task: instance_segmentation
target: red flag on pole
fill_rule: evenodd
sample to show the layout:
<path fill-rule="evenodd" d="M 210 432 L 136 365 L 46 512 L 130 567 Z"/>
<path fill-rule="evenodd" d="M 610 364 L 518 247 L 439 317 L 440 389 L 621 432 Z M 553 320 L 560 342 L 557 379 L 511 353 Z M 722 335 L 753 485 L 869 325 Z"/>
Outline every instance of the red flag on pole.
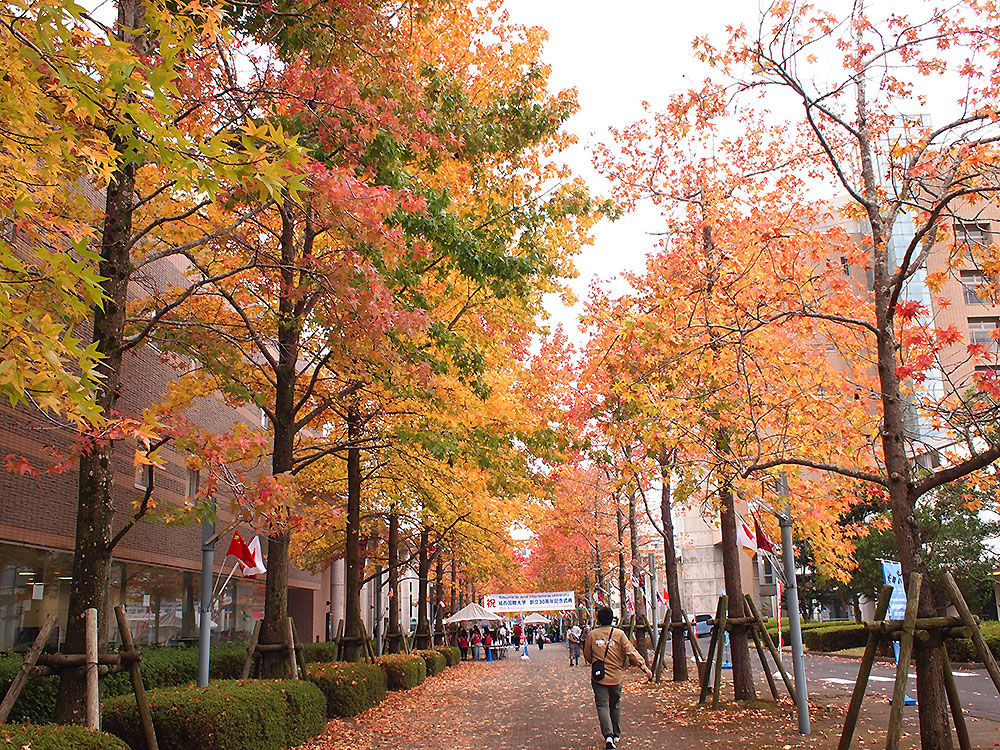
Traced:
<path fill-rule="evenodd" d="M 755 539 L 758 549 L 762 550 L 770 554 L 774 554 L 774 548 L 772 543 L 762 530 L 756 518 L 754 518 Z"/>
<path fill-rule="evenodd" d="M 246 568 L 255 568 L 257 565 L 254 555 L 238 531 L 236 531 L 226 552 L 226 556 L 235 556 Z"/>

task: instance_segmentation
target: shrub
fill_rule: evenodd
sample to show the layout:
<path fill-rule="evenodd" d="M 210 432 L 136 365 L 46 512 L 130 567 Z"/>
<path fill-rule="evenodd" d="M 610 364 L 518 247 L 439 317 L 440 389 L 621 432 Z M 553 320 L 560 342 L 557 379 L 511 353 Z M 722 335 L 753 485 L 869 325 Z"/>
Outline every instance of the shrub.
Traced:
<path fill-rule="evenodd" d="M 337 661 L 338 657 L 338 644 L 331 642 L 324 642 L 320 643 L 307 643 L 302 645 L 302 651 L 304 660 L 308 663 L 320 662 L 327 663 Z"/>
<path fill-rule="evenodd" d="M 836 625 L 805 630 L 802 633 L 803 645 L 812 651 L 831 652 L 841 651 L 845 649 L 865 646 L 867 641 L 867 630 L 861 625 L 850 623 L 843 625 Z"/>
<path fill-rule="evenodd" d="M 17 748 L 29 747 L 33 750 L 129 750 L 128 746 L 118 737 L 76 726 L 61 726 L 51 725 L 43 726 L 21 725 L 12 725 L 8 726 L 0 726 L 0 744 Z"/>
<path fill-rule="evenodd" d="M 386 672 L 376 664 L 335 662 L 311 666 L 309 670 L 309 680 L 317 685 L 326 698 L 326 716 L 332 718 L 354 716 L 380 703 L 386 697 Z"/>
<path fill-rule="evenodd" d="M 427 669 L 425 659 L 415 654 L 388 654 L 377 658 L 376 662 L 386 674 L 388 690 L 403 690 L 412 688 L 420 684 L 426 679 Z"/>
<path fill-rule="evenodd" d="M 196 681 L 198 670 L 198 649 L 189 647 L 170 647 L 148 646 L 140 649 L 142 654 L 141 671 L 144 686 L 147 690 L 185 685 Z M 8 719 L 13 722 L 25 721 L 37 724 L 46 724 L 53 720 L 59 678 L 53 676 L 30 680 L 25 686 Z M 241 642 L 212 644 L 210 663 L 210 676 L 213 680 L 239 678 L 247 653 L 247 645 Z M 110 697 L 131 694 L 132 690 L 130 678 L 126 670 L 102 679 L 103 696 Z M 23 654 L 0 657 L 0 699 L 5 695 L 10 683 L 23 662 Z"/>
<path fill-rule="evenodd" d="M 8 718 L 12 722 L 29 722 L 33 724 L 45 724 L 53 722 L 58 686 L 58 678 L 53 676 L 29 680 L 20 694 Z M 17 654 L 8 656 L 0 657 L 0 701 L 6 693 L 12 681 L 20 669 L 23 662 L 23 655 Z"/>
<path fill-rule="evenodd" d="M 433 676 L 443 672 L 447 665 L 446 657 L 439 651 L 435 649 L 425 649 L 414 652 L 423 658 L 425 662 L 427 676 Z"/>
<path fill-rule="evenodd" d="M 456 666 L 461 660 L 461 652 L 458 646 L 440 646 L 435 649 L 446 657 L 447 666 Z"/>
<path fill-rule="evenodd" d="M 203 688 L 194 686 L 151 690 L 148 694 L 159 746 L 163 750 L 275 750 L 301 743 L 304 734 L 323 726 L 322 698 L 296 681 L 217 681 Z M 126 741 L 133 750 L 146 750 L 134 696 L 121 696 L 105 702 L 103 715 L 105 729 Z M 292 714 L 300 710 L 304 715 Z"/>
<path fill-rule="evenodd" d="M 948 638 L 946 643 L 950 660 L 958 662 L 980 662 L 981 658 L 971 638 Z M 983 629 L 983 636 L 987 646 L 995 657 L 1000 658 L 1000 636 L 987 629 Z"/>
<path fill-rule="evenodd" d="M 286 704 L 286 719 L 285 746 L 290 748 L 297 746 L 322 733 L 327 723 L 327 698 L 314 682 L 301 680 L 286 680 L 279 682 Z"/>

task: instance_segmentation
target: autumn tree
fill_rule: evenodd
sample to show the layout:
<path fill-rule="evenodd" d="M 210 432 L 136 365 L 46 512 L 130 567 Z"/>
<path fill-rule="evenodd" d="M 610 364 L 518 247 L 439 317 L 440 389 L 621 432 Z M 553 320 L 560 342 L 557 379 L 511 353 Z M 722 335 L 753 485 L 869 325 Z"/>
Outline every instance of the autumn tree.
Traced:
<path fill-rule="evenodd" d="M 762 89 L 797 104 L 819 166 L 826 170 L 847 200 L 846 215 L 862 226 L 861 263 L 872 275 L 870 315 L 848 314 L 842 322 L 864 339 L 878 377 L 875 405 L 880 421 L 868 433 L 879 448 L 877 466 L 864 478 L 888 491 L 897 553 L 906 579 L 916 571 L 923 575 L 919 614 L 923 617 L 935 614 L 935 594 L 922 548 L 916 509 L 918 499 L 951 481 L 977 473 L 1000 456 L 994 429 L 979 417 L 992 406 L 997 391 L 990 372 L 976 377 L 971 395 L 953 378 L 956 357 L 986 363 L 990 352 L 972 347 L 965 351 L 958 329 L 935 325 L 917 291 L 925 262 L 930 267 L 925 288 L 936 294 L 955 268 L 972 263 L 991 269 L 996 250 L 953 241 L 953 226 L 991 201 L 997 187 L 995 102 L 998 79 L 992 61 L 1000 49 L 993 22 L 997 12 L 993 4 L 961 3 L 946 8 L 928 7 L 910 14 L 879 15 L 862 2 L 841 16 L 817 7 L 786 3 L 774 6 L 762 19 L 757 35 L 738 29 L 721 49 L 699 40 L 698 53 L 732 75 L 743 90 Z M 921 741 L 926 748 L 951 748 L 938 634 L 915 645 Z M 939 455 L 942 465 L 926 473 L 917 466 L 921 456 Z M 906 424 L 910 414 L 924 420 L 931 430 L 911 431 Z M 965 437 L 957 442 L 948 433 L 960 425 Z M 941 247 L 946 261 L 928 262 Z M 845 467 L 821 462 L 821 467 L 840 471 Z M 927 116 L 904 117 L 899 112 L 918 112 Z M 931 387 L 935 379 L 944 381 L 945 387 Z"/>
<path fill-rule="evenodd" d="M 810 173 L 809 153 L 800 151 L 793 135 L 769 127 L 756 113 L 728 109 L 723 90 L 711 85 L 673 98 L 665 110 L 618 132 L 615 144 L 602 151 L 602 167 L 616 184 L 616 195 L 627 210 L 643 199 L 659 206 L 667 239 L 650 255 L 645 273 L 626 275 L 634 291 L 612 298 L 595 290 L 586 319 L 596 333 L 589 344 L 588 371 L 602 380 L 617 413 L 617 433 L 645 447 L 632 455 L 653 464 L 644 471 L 664 472 L 656 456 L 672 455 L 663 462 L 680 481 L 705 488 L 720 513 L 725 584 L 731 618 L 744 616 L 736 511 L 737 499 L 766 502 L 758 487 L 742 479 L 747 465 L 794 448 L 806 456 L 852 455 L 864 462 L 866 449 L 853 428 L 868 421 L 864 406 L 853 398 L 864 379 L 863 368 L 850 363 L 835 368 L 825 354 L 834 339 L 822 316 L 836 318 L 859 303 L 828 256 L 849 244 L 846 233 L 833 226 L 828 208 L 807 200 L 804 177 Z M 731 637 L 736 698 L 754 695 L 745 627 L 736 626 Z M 817 497 L 811 519 L 837 518 L 836 495 Z M 816 318 L 805 319 L 797 313 L 807 304 L 818 310 Z M 834 555 L 836 545 L 826 544 L 823 551 Z"/>
<path fill-rule="evenodd" d="M 238 116 L 213 121 L 205 111 L 219 112 L 218 90 L 210 87 L 195 94 L 196 82 L 217 63 L 219 51 L 232 43 L 217 12 L 193 5 L 181 13 L 160 3 L 119 2 L 114 27 L 108 29 L 74 3 L 36 4 L 6 8 L 3 41 L 7 82 L 22 92 L 7 99 L 3 116 L 13 140 L 3 152 L 15 160 L 3 168 L 8 200 L 3 201 L 12 232 L 2 251 L 5 267 L 2 296 L 5 315 L 4 391 L 14 404 L 26 399 L 42 410 L 66 416 L 69 428 L 82 428 L 74 449 L 79 462 L 77 529 L 65 649 L 83 652 L 83 610 L 95 607 L 104 633 L 111 553 L 115 544 L 136 520 L 128 518 L 113 535 L 114 443 L 124 439 L 137 440 L 148 449 L 161 431 L 151 418 L 118 413 L 115 403 L 120 386 L 123 353 L 141 344 L 162 309 L 154 311 L 133 330 L 125 332 L 130 279 L 138 267 L 157 262 L 149 255 L 144 263 L 135 256 L 161 239 L 165 231 L 213 199 L 222 183 L 239 184 L 252 172 L 280 182 L 295 151 L 281 139 L 258 138 L 244 130 L 245 118 Z M 69 673 L 61 680 L 57 714 L 64 721 L 82 721 L 83 678 Z M 156 248 L 159 260 L 171 254 L 166 242 Z M 16 106 L 36 121 L 32 125 L 12 111 Z M 210 232 L 223 234 L 229 227 L 218 223 Z M 185 240 L 196 245 L 205 238 L 189 235 Z M 192 294 L 201 282 L 193 281 L 187 292 Z M 67 471 L 68 460 L 54 468 Z"/>

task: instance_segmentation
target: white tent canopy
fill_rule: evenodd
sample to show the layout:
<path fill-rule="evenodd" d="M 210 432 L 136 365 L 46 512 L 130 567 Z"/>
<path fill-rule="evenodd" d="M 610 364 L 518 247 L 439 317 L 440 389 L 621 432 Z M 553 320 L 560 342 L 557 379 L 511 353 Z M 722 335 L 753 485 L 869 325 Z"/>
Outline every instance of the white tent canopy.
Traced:
<path fill-rule="evenodd" d="M 546 617 L 538 613 L 533 613 L 528 615 L 524 619 L 524 624 L 547 624 L 551 621 Z"/>
<path fill-rule="evenodd" d="M 484 621 L 499 621 L 503 619 L 501 616 L 484 608 L 477 603 L 473 602 L 460 610 L 450 617 L 445 620 L 445 624 L 455 624 L 463 622 Z"/>

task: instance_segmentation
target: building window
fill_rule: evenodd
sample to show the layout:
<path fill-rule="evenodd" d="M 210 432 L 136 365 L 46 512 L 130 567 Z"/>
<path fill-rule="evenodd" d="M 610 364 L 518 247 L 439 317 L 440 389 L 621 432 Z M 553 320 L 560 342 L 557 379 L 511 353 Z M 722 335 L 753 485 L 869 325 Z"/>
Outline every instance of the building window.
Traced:
<path fill-rule="evenodd" d="M 842 270 L 845 276 L 850 276 L 850 266 L 846 256 L 841 256 L 840 259 Z"/>
<path fill-rule="evenodd" d="M 980 344 L 990 349 L 995 352 L 1000 350 L 1000 344 L 994 337 L 998 327 L 998 321 L 1000 321 L 997 317 L 977 317 L 968 319 L 969 335 L 969 342 L 972 344 Z"/>
<path fill-rule="evenodd" d="M 956 225 L 955 230 L 956 243 L 972 246 L 983 247 L 991 244 L 989 228 L 989 223 L 968 223 Z"/>
<path fill-rule="evenodd" d="M 152 484 L 152 473 L 153 467 L 149 464 L 140 464 L 135 467 L 135 478 L 134 485 L 136 489 L 147 490 Z"/>
<path fill-rule="evenodd" d="M 200 486 L 200 472 L 196 469 L 188 468 L 187 471 L 185 496 L 189 499 L 194 498 L 198 493 Z"/>
<path fill-rule="evenodd" d="M 978 294 L 978 287 L 984 283 L 984 277 L 981 272 L 973 270 L 962 270 L 960 274 L 961 283 L 963 287 L 964 304 L 971 305 L 977 304 L 981 305 L 986 303 Z"/>
<path fill-rule="evenodd" d="M 760 585 L 774 585 L 775 581 L 774 569 L 770 558 L 764 555 L 758 555 L 760 578 Z"/>

